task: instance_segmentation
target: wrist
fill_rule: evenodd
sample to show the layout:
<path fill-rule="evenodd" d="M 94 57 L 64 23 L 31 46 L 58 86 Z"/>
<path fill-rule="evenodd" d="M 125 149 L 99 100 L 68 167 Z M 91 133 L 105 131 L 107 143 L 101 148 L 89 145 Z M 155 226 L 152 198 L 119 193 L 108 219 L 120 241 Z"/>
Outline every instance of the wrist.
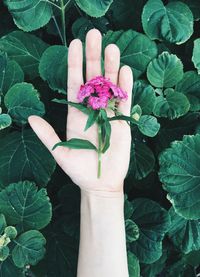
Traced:
<path fill-rule="evenodd" d="M 107 199 L 112 198 L 110 199 L 117 198 L 122 198 L 120 199 L 124 198 L 124 196 L 123 187 L 122 190 L 118 191 L 109 191 L 97 190 L 93 190 L 81 189 L 81 196 L 91 197 L 100 198 L 109 198 Z"/>
<path fill-rule="evenodd" d="M 122 219 L 124 215 L 124 193 L 120 191 L 120 192 L 95 191 L 93 191 L 81 190 L 81 214 L 83 214 L 87 211 L 92 217 L 97 217 L 101 216 L 109 218 L 115 216 L 119 219 L 120 218 Z"/>

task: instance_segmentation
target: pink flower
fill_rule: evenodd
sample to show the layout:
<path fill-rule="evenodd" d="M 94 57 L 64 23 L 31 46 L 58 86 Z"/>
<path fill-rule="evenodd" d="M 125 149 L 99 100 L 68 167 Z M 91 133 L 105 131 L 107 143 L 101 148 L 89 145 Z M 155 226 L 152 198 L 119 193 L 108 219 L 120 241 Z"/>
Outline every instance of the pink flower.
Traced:
<path fill-rule="evenodd" d="M 81 102 L 83 102 L 83 100 L 87 97 L 88 97 L 94 92 L 94 88 L 92 86 L 88 85 L 81 85 L 78 96 L 78 100 Z"/>
<path fill-rule="evenodd" d="M 108 104 L 108 98 L 106 97 L 101 97 L 101 98 L 93 96 L 90 96 L 88 100 L 88 104 L 91 108 L 92 106 L 92 109 L 97 110 L 102 108 L 106 108 Z"/>
<path fill-rule="evenodd" d="M 117 86 L 111 82 L 108 78 L 102 76 L 98 76 L 88 81 L 83 85 L 81 85 L 77 98 L 79 102 L 83 102 L 93 109 L 95 110 L 100 109 L 106 108 L 108 105 L 109 101 L 116 99 L 116 101 L 118 101 L 124 99 L 126 100 L 128 97 L 127 93 Z"/>

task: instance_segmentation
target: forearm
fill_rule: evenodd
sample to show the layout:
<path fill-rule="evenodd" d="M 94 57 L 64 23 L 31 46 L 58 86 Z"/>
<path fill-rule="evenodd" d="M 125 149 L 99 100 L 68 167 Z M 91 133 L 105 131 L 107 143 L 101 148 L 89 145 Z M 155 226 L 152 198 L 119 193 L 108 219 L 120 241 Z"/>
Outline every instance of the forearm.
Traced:
<path fill-rule="evenodd" d="M 123 193 L 95 192 L 91 192 L 81 191 L 81 221 L 79 254 L 78 265 L 78 277 L 108 277 L 112 276 L 119 277 L 128 277 L 128 270 L 126 248 L 125 228 L 124 221 L 124 197 Z"/>

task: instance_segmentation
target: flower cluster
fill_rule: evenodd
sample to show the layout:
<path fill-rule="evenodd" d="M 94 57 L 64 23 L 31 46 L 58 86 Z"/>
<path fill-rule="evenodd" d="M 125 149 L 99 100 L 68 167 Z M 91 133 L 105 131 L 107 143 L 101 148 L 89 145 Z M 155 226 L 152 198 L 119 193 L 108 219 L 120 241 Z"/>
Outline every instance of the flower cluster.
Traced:
<path fill-rule="evenodd" d="M 117 86 L 110 81 L 111 80 L 102 76 L 98 76 L 83 84 L 85 85 L 81 85 L 77 98 L 80 103 L 84 103 L 89 107 L 90 107 L 94 110 L 102 109 L 107 107 L 109 103 L 109 101 L 117 101 L 115 102 L 125 99 L 125 101 L 128 97 L 127 93 Z"/>

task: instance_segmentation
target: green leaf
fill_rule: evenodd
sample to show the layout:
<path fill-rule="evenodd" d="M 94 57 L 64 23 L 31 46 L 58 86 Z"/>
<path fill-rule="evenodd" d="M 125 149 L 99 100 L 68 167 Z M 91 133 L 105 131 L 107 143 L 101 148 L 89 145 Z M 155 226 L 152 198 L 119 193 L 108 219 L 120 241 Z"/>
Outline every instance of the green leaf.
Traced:
<path fill-rule="evenodd" d="M 190 108 L 190 104 L 186 96 L 182 93 L 175 91 L 172 89 L 166 89 L 165 91 L 166 97 L 161 96 L 163 95 L 157 97 L 155 106 L 153 111 L 154 115 L 160 117 L 164 117 L 168 118 L 172 120 L 176 118 L 178 118 L 184 115 L 188 112 Z"/>
<path fill-rule="evenodd" d="M 126 30 L 128 29 L 141 30 L 141 14 L 144 4 L 147 0 L 139 0 L 141 1 L 133 0 L 128 0 L 124 1 L 118 0 L 114 0 L 109 9 L 106 15 L 106 16 L 109 20 L 109 22 L 111 22 L 115 29 L 119 30 L 121 29 Z"/>
<path fill-rule="evenodd" d="M 96 122 L 99 115 L 99 111 L 95 110 L 91 110 L 91 111 L 88 116 L 88 117 L 84 130 L 85 131 L 91 127 Z"/>
<path fill-rule="evenodd" d="M 166 210 L 157 203 L 151 200 L 143 198 L 138 198 L 134 200 L 133 199 L 132 203 L 134 210 L 131 218 L 137 225 L 139 227 L 140 235 L 138 239 L 130 244 L 130 249 L 138 258 L 140 262 L 144 263 L 149 264 L 154 262 L 160 258 L 162 254 L 162 240 L 170 225 L 170 218 Z"/>
<path fill-rule="evenodd" d="M 142 74 L 144 73 L 146 69 L 148 64 L 151 60 L 157 56 L 157 49 L 156 44 L 143 34 L 136 32 L 132 30 L 126 31 L 115 31 L 117 32 L 109 31 L 103 38 L 103 50 L 109 43 L 115 43 L 119 47 L 121 54 L 121 65 L 127 65 L 131 67 L 133 71 L 133 75 L 135 80 Z"/>
<path fill-rule="evenodd" d="M 6 135 L 0 139 L 0 186 L 1 188 L 11 183 L 20 181 L 29 179 L 28 180 L 36 182 L 39 186 L 45 186 L 50 179 L 51 175 L 54 171 L 56 165 L 55 161 L 52 156 L 47 149 L 38 138 L 35 133 L 31 130 L 25 130 L 21 132 L 13 132 Z"/>
<path fill-rule="evenodd" d="M 163 52 L 163 53 L 159 55 L 159 56 L 149 63 L 147 70 L 147 77 L 150 83 L 154 86 L 158 88 L 168 87 L 172 87 L 176 84 L 182 79 L 183 75 L 183 65 L 181 61 L 176 55 L 170 54 L 167 52 Z"/>
<path fill-rule="evenodd" d="M 168 3 L 165 7 L 161 0 L 149 0 L 144 7 L 142 15 L 142 23 L 144 31 L 148 36 L 152 39 L 166 40 L 172 43 L 181 44 L 188 40 L 191 36 L 193 32 L 193 15 L 191 11 L 187 5 L 179 1 Z"/>
<path fill-rule="evenodd" d="M 137 104 L 136 105 L 132 107 L 131 112 L 131 116 L 134 120 L 139 121 L 140 118 L 142 114 L 142 110 L 140 106 Z"/>
<path fill-rule="evenodd" d="M 143 134 L 149 137 L 153 137 L 156 136 L 160 128 L 160 124 L 158 123 L 156 118 L 154 116 L 148 115 L 142 115 L 139 120 L 138 123 L 138 128 L 142 134 Z"/>
<path fill-rule="evenodd" d="M 27 1 L 16 1 L 4 0 L 4 1 L 13 17 L 13 19 L 18 28 L 28 32 L 31 31 L 38 29 L 42 27 L 48 23 L 52 15 L 52 10 L 51 5 L 48 1 L 44 0 L 44 1 L 39 0 Z"/>
<path fill-rule="evenodd" d="M 199 95 L 200 87 L 200 76 L 194 71 L 187 71 L 189 72 L 185 72 L 181 81 L 176 85 L 175 90 L 179 92 L 181 92 L 186 95 L 190 103 L 190 110 L 193 111 L 199 111 L 200 109 L 200 93 Z"/>
<path fill-rule="evenodd" d="M 0 263 L 0 276 L 5 277 L 3 276 L 8 277 L 14 277 L 12 276 L 20 277 L 24 277 L 24 274 L 22 269 L 17 268 L 13 262 L 11 257 L 9 256 L 5 261 L 1 262 Z"/>
<path fill-rule="evenodd" d="M 102 131 L 104 135 L 103 142 L 103 146 L 102 153 L 105 153 L 109 147 L 110 145 L 111 129 L 111 125 L 109 121 L 107 120 L 103 123 L 102 127 L 103 129 Z"/>
<path fill-rule="evenodd" d="M 130 243 L 137 240 L 139 237 L 139 230 L 138 226 L 130 219 L 126 219 L 128 220 L 125 220 L 126 238 L 127 243 Z"/>
<path fill-rule="evenodd" d="M 194 266 L 199 266 L 200 256 L 200 250 L 196 251 L 192 251 L 186 255 L 185 254 L 184 259 L 186 263 L 191 265 Z"/>
<path fill-rule="evenodd" d="M 7 226 L 4 231 L 7 237 L 11 239 L 15 239 L 17 235 L 17 229 L 15 227 L 11 226 Z"/>
<path fill-rule="evenodd" d="M 0 130 L 4 129 L 8 127 L 12 124 L 12 120 L 10 116 L 11 115 L 5 114 L 0 114 Z"/>
<path fill-rule="evenodd" d="M 165 266 L 165 265 L 168 255 L 167 251 L 164 247 L 162 255 L 158 260 L 153 263 L 149 264 L 141 264 L 141 276 L 150 277 L 154 277 L 161 273 Z"/>
<path fill-rule="evenodd" d="M 0 214 L 0 235 L 3 235 L 1 234 L 5 231 L 4 230 L 6 227 L 7 226 L 5 216 L 2 214 Z"/>
<path fill-rule="evenodd" d="M 2 93 L 4 95 L 8 90 L 8 89 L 16 83 L 23 82 L 24 78 L 24 74 L 20 66 L 14 61 L 10 61 L 8 58 L 6 53 L 2 52 L 2 54 L 0 51 L 0 93 Z"/>
<path fill-rule="evenodd" d="M 140 277 L 140 266 L 139 261 L 135 255 L 129 251 L 127 252 L 128 258 L 128 263 L 129 277 Z"/>
<path fill-rule="evenodd" d="M 58 277 L 56 276 L 65 277 L 73 277 L 77 275 L 77 270 L 78 248 L 78 240 L 71 237 L 67 235 L 64 231 L 64 224 L 63 219 L 59 218 L 61 219 L 56 221 L 53 226 L 52 224 L 48 226 L 45 232 L 45 236 L 47 240 L 46 250 L 46 254 L 42 263 L 41 266 L 45 273 L 41 275 L 41 277 L 45 276 Z M 38 276 L 38 274 L 35 275 Z"/>
<path fill-rule="evenodd" d="M 138 80 L 134 82 L 133 92 L 132 99 L 132 106 L 137 105 L 139 105 L 140 106 L 142 110 L 142 114 L 151 114 L 155 105 L 156 97 L 155 91 L 154 90 L 152 86 L 145 83 L 140 80 Z"/>
<path fill-rule="evenodd" d="M 35 184 L 28 181 L 13 183 L 8 186 L 0 192 L 0 210 L 5 216 L 8 224 L 13 225 L 17 224 L 17 228 L 21 231 L 24 231 L 32 229 L 38 229 L 38 230 L 43 228 L 50 222 L 52 214 L 51 205 L 47 193 L 46 189 L 43 188 L 39 190 Z"/>
<path fill-rule="evenodd" d="M 200 18 L 200 11 L 199 0 L 181 0 L 181 2 L 185 3 L 190 9 L 192 11 L 194 18 L 194 20 L 198 21 Z M 170 0 L 170 2 L 176 1 L 178 0 Z"/>
<path fill-rule="evenodd" d="M 66 95 L 67 85 L 67 63 L 68 51 L 67 47 L 59 45 L 55 45 L 48 47 L 44 52 L 41 58 L 39 66 L 39 71 L 41 78 L 45 81 L 47 81 L 50 88 L 61 93 L 65 93 Z"/>
<path fill-rule="evenodd" d="M 194 46 L 193 51 L 192 60 L 196 69 L 197 69 L 199 75 L 200 73 L 200 38 L 195 40 L 194 41 Z"/>
<path fill-rule="evenodd" d="M 160 166 L 159 176 L 164 188 L 168 193 L 167 198 L 172 204 L 176 212 L 180 215 L 187 219 L 200 219 L 200 204 L 199 200 L 200 182 L 200 173 L 199 169 L 200 159 L 200 135 L 196 135 L 185 135 L 182 141 L 174 141 L 171 145 L 171 147 L 166 149 L 162 153 L 159 158 Z"/>
<path fill-rule="evenodd" d="M 107 18 L 105 17 L 96 18 L 86 17 L 80 17 L 73 23 L 72 27 L 72 31 L 74 38 L 78 38 L 83 41 L 85 41 L 85 38 L 88 31 L 94 28 L 98 29 L 101 33 L 106 33 L 108 30 L 108 26 L 109 22 Z"/>
<path fill-rule="evenodd" d="M 39 231 L 35 230 L 30 230 L 20 235 L 15 241 L 16 245 L 12 251 L 12 258 L 14 262 L 17 267 L 22 268 L 27 265 L 35 265 L 43 258 L 45 253 L 45 249 L 44 247 L 46 243 L 46 241 L 44 237 Z"/>
<path fill-rule="evenodd" d="M 5 247 L 1 247 L 0 250 L 0 261 L 3 261 L 7 259 L 9 255 L 9 251 L 10 253 L 8 246 L 3 246 Z"/>
<path fill-rule="evenodd" d="M 184 218 L 177 214 L 173 208 L 170 208 L 169 213 L 169 214 L 171 218 L 171 223 L 170 228 L 168 231 L 168 235 L 171 240 L 175 246 L 177 248 L 182 252 L 186 254 L 194 250 L 199 250 L 200 248 L 200 233 L 199 220 L 188 220 Z"/>
<path fill-rule="evenodd" d="M 8 54 L 9 58 L 16 61 L 22 68 L 25 73 L 32 79 L 38 76 L 38 68 L 39 62 L 43 52 L 47 48 L 47 44 L 37 37 L 31 34 L 25 33 L 21 31 L 14 31 L 0 39 L 0 50 L 2 50 Z"/>
<path fill-rule="evenodd" d="M 85 114 L 89 115 L 91 111 L 92 110 L 80 103 L 77 103 L 69 101 L 66 102 L 66 103 L 71 106 L 79 110 Z"/>
<path fill-rule="evenodd" d="M 134 209 L 133 208 L 133 207 L 131 203 L 128 199 L 128 197 L 125 193 L 124 201 L 125 199 L 124 204 L 124 214 L 125 220 L 126 220 L 130 218 L 132 214 Z"/>
<path fill-rule="evenodd" d="M 18 63 L 13 60 L 10 61 L 8 60 L 7 66 L 5 71 L 4 80 L 3 84 L 2 89 L 3 94 L 5 94 L 14 84 L 23 82 L 24 78 L 24 74 L 22 70 L 22 69 Z"/>
<path fill-rule="evenodd" d="M 50 101 L 60 104 L 66 104 L 67 106 L 68 102 L 66 99 L 59 99 L 55 98 Z"/>
<path fill-rule="evenodd" d="M 54 145 L 52 149 L 53 151 L 56 147 L 60 146 L 67 147 L 73 149 L 82 149 L 95 150 L 95 151 L 97 150 L 96 146 L 89 141 L 87 140 L 75 138 L 73 138 L 67 141 L 61 142 L 60 142 Z"/>
<path fill-rule="evenodd" d="M 110 6 L 113 1 L 114 0 L 75 0 L 77 5 L 81 8 L 84 12 L 92 17 L 100 17 L 104 15 L 105 15 Z"/>
<path fill-rule="evenodd" d="M 4 99 L 4 103 L 7 109 L 8 109 L 8 113 L 12 118 L 15 122 L 19 123 L 24 124 L 28 122 L 28 118 L 30 115 L 34 115 L 43 116 L 45 112 L 45 108 L 43 103 L 40 100 L 38 91 L 34 88 L 32 84 L 27 83 L 23 83 L 15 84 L 14 86 L 10 88 L 8 92 L 6 94 Z"/>
<path fill-rule="evenodd" d="M 132 144 L 131 155 L 131 159 L 129 171 L 130 175 L 139 180 L 145 178 L 153 169 L 155 164 L 155 160 L 154 155 L 152 151 L 146 144 L 140 142 L 136 142 Z"/>

